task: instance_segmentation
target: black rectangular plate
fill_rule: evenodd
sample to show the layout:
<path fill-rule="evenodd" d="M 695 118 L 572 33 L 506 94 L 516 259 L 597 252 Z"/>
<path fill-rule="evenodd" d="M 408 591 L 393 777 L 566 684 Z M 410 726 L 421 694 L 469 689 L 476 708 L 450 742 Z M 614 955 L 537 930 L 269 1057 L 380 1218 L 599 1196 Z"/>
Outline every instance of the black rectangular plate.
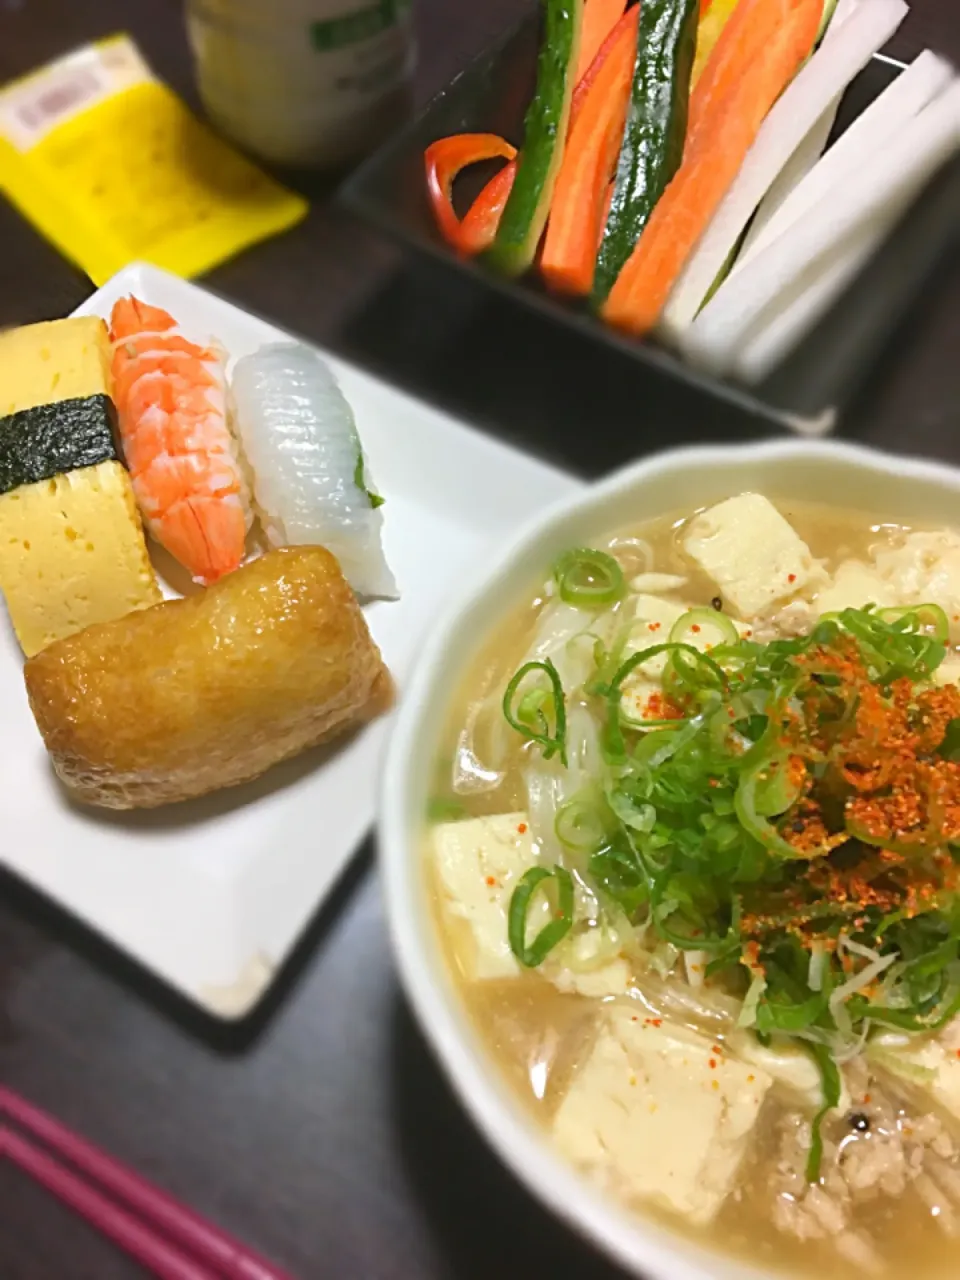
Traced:
<path fill-rule="evenodd" d="M 422 153 L 435 139 L 462 132 L 494 132 L 520 144 L 524 114 L 534 89 L 540 23 L 533 14 L 477 58 L 427 105 L 420 115 L 399 132 L 345 182 L 339 191 L 340 202 L 406 247 L 425 254 L 483 288 L 534 310 L 547 320 L 573 329 L 589 341 L 627 353 L 635 362 L 647 388 L 664 392 L 670 382 L 724 401 L 728 410 L 742 410 L 755 431 L 758 419 L 777 432 L 789 424 L 825 425 L 851 402 L 892 339 L 898 318 L 907 312 L 956 245 L 960 218 L 960 161 L 951 164 L 933 182 L 825 318 L 763 384 L 750 388 L 698 372 L 656 341 L 637 341 L 604 325 L 579 304 L 550 294 L 532 274 L 516 281 L 503 278 L 480 263 L 458 257 L 439 235 L 427 196 Z M 841 132 L 901 71 L 898 63 L 878 56 L 847 90 L 834 134 Z M 474 176 L 478 190 L 484 174 Z"/>

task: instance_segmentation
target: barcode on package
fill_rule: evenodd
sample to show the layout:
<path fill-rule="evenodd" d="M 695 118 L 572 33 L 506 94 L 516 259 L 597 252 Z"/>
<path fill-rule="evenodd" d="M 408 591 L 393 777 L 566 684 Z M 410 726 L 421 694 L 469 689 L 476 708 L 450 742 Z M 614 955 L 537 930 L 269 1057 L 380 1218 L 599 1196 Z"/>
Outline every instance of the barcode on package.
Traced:
<path fill-rule="evenodd" d="M 41 141 L 46 134 L 75 115 L 150 74 L 134 46 L 127 40 L 116 40 L 69 55 L 0 93 L 0 131 L 20 151 L 27 151 Z"/>

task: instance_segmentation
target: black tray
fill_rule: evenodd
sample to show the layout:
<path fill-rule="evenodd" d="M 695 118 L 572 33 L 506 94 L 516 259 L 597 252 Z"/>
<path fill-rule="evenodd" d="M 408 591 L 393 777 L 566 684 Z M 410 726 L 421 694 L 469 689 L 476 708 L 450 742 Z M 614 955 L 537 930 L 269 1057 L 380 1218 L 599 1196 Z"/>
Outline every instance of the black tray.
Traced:
<path fill-rule="evenodd" d="M 884 244 L 817 327 L 761 385 L 748 388 L 698 372 L 657 342 L 634 340 L 602 324 L 581 305 L 549 293 L 532 274 L 517 281 L 501 277 L 481 264 L 455 255 L 438 232 L 427 197 L 423 163 L 424 148 L 440 137 L 465 131 L 494 132 L 520 144 L 523 117 L 534 88 L 539 25 L 536 15 L 530 15 L 491 49 L 481 54 L 426 106 L 425 110 L 358 169 L 339 190 L 340 202 L 407 247 L 423 253 L 481 287 L 533 309 L 549 321 L 570 327 L 593 343 L 627 353 L 645 375 L 645 387 L 663 392 L 672 383 L 723 400 L 728 410 L 742 410 L 756 428 L 758 419 L 778 433 L 786 426 L 825 430 L 853 399 L 894 336 L 898 319 L 908 311 L 956 244 L 960 220 L 960 159 L 950 164 L 931 183 Z M 903 65 L 879 55 L 852 84 L 843 100 L 834 133 L 835 137 L 900 74 Z M 479 165 L 473 179 L 478 190 L 486 176 Z"/>

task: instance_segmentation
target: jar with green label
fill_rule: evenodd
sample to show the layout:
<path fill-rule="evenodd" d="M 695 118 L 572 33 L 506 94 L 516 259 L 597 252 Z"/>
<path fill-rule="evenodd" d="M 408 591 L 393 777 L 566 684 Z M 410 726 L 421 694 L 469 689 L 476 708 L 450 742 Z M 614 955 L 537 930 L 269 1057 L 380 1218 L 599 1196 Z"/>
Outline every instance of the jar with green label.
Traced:
<path fill-rule="evenodd" d="M 342 165 L 371 148 L 399 121 L 408 106 L 415 51 L 409 0 L 251 0 L 186 0 L 188 34 L 196 58 L 199 92 L 211 120 L 235 141 L 264 158 L 279 164 L 310 167 Z"/>

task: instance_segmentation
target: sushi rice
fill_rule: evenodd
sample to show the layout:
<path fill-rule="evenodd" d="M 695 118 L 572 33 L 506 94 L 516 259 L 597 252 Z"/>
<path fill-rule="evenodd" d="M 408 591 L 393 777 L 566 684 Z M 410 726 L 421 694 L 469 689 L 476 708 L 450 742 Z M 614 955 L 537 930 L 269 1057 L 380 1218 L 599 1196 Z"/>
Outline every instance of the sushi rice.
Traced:
<path fill-rule="evenodd" d="M 330 368 L 317 352 L 301 343 L 272 343 L 237 361 L 232 381 L 236 428 L 252 477 L 254 504 L 267 539 L 272 546 L 323 545 L 337 557 L 346 578 L 359 596 L 396 598 L 399 592 L 382 550 L 382 500 L 374 491 L 353 414 Z"/>

